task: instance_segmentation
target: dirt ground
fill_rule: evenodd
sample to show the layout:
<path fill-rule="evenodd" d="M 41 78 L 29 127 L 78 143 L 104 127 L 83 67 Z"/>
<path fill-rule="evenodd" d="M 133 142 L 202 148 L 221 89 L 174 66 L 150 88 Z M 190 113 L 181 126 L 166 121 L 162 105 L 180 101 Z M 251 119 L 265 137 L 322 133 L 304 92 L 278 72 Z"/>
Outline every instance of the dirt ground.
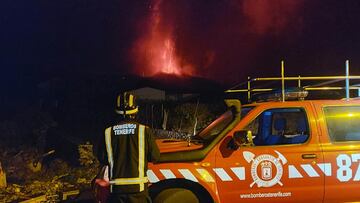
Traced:
<path fill-rule="evenodd" d="M 0 188 L 0 202 L 57 202 L 65 200 L 70 202 L 83 199 L 91 199 L 91 183 L 98 171 L 99 165 L 97 160 L 94 156 L 92 150 L 92 145 L 88 143 L 83 145 L 79 145 L 79 157 L 77 166 L 73 166 L 61 159 L 52 159 L 48 162 L 45 158 L 52 156 L 51 151 L 41 155 L 35 148 L 27 147 L 21 147 L 9 149 L 2 147 L 0 150 L 0 157 L 3 173 L 2 178 L 6 173 L 6 187 Z"/>

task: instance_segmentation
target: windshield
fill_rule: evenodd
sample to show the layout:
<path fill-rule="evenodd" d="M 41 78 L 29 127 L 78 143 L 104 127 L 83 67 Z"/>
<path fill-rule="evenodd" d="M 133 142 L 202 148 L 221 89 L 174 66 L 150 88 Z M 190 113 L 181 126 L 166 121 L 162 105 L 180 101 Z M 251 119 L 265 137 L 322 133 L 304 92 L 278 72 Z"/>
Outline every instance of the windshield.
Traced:
<path fill-rule="evenodd" d="M 210 139 L 221 132 L 226 126 L 228 126 L 233 119 L 233 114 L 231 110 L 229 110 L 227 111 L 215 120 L 199 133 L 197 136 L 198 137 L 204 140 L 208 140 Z"/>
<path fill-rule="evenodd" d="M 253 109 L 254 109 L 255 106 L 250 106 L 246 107 L 242 107 L 241 112 L 241 119 L 242 119 Z"/>
<path fill-rule="evenodd" d="M 224 113 L 210 124 L 198 134 L 197 134 L 195 139 L 198 138 L 202 140 L 207 141 L 212 140 L 217 135 L 221 132 L 233 121 L 234 117 L 233 113 L 231 109 L 230 109 Z M 254 107 L 245 107 L 241 109 L 241 118 L 245 117 Z"/>

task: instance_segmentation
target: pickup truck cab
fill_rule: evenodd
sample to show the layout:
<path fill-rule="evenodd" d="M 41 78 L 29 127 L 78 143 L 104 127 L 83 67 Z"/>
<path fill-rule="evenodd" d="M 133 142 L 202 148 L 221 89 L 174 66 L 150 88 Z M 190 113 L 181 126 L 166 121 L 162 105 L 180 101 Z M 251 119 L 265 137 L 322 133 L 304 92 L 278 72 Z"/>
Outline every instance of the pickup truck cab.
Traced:
<path fill-rule="evenodd" d="M 360 126 L 360 100 L 356 99 L 339 100 L 274 101 L 248 104 L 241 106 L 239 100 L 226 100 L 228 110 L 189 141 L 180 141 L 158 140 L 158 144 L 162 153 L 160 163 L 149 164 L 148 178 L 151 183 L 149 190 L 154 202 L 354 202 L 360 200 Z"/>

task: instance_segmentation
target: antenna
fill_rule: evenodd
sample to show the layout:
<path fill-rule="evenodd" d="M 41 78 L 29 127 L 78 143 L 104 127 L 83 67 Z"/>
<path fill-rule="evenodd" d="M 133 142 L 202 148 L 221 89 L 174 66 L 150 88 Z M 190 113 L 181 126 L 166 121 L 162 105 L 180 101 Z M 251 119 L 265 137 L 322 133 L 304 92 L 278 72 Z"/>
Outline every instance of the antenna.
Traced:
<path fill-rule="evenodd" d="M 247 92 L 248 96 L 247 94 L 248 99 L 248 103 L 251 99 L 251 82 L 250 77 L 248 77 L 247 86 Z"/>
<path fill-rule="evenodd" d="M 281 73 L 282 87 L 282 100 L 284 103 L 285 99 L 285 86 L 284 71 L 284 60 L 282 60 L 281 63 Z"/>
<path fill-rule="evenodd" d="M 349 100 L 350 96 L 349 94 L 350 90 L 349 85 L 349 60 L 346 60 L 345 64 L 346 68 L 346 100 Z"/>

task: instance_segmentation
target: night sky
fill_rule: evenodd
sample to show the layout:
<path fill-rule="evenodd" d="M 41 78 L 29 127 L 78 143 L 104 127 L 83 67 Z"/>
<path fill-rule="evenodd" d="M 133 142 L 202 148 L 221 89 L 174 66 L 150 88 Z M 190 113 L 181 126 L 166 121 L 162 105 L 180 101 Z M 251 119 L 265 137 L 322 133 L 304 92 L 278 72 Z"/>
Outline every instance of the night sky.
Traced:
<path fill-rule="evenodd" d="M 181 61 L 181 65 L 190 65 L 192 75 L 208 78 L 226 84 L 232 84 L 245 80 L 247 76 L 280 76 L 280 60 L 285 59 L 287 75 L 335 75 L 343 73 L 345 60 L 350 59 L 352 74 L 360 74 L 360 20 L 360 0 L 243 0 L 185 0 L 181 1 L 169 0 L 135 0 L 109 0 L 105 1 L 93 0 L 34 1 L 24 0 L 6 0 L 0 2 L 0 33 L 1 55 L 0 60 L 2 89 L 10 90 L 14 86 L 30 86 L 60 75 L 77 75 L 81 81 L 82 75 L 93 74 L 103 75 L 148 74 L 151 67 L 143 52 L 138 50 L 146 40 L 151 40 L 151 20 L 155 14 L 160 18 L 155 32 L 168 34 L 173 41 L 176 55 Z"/>

